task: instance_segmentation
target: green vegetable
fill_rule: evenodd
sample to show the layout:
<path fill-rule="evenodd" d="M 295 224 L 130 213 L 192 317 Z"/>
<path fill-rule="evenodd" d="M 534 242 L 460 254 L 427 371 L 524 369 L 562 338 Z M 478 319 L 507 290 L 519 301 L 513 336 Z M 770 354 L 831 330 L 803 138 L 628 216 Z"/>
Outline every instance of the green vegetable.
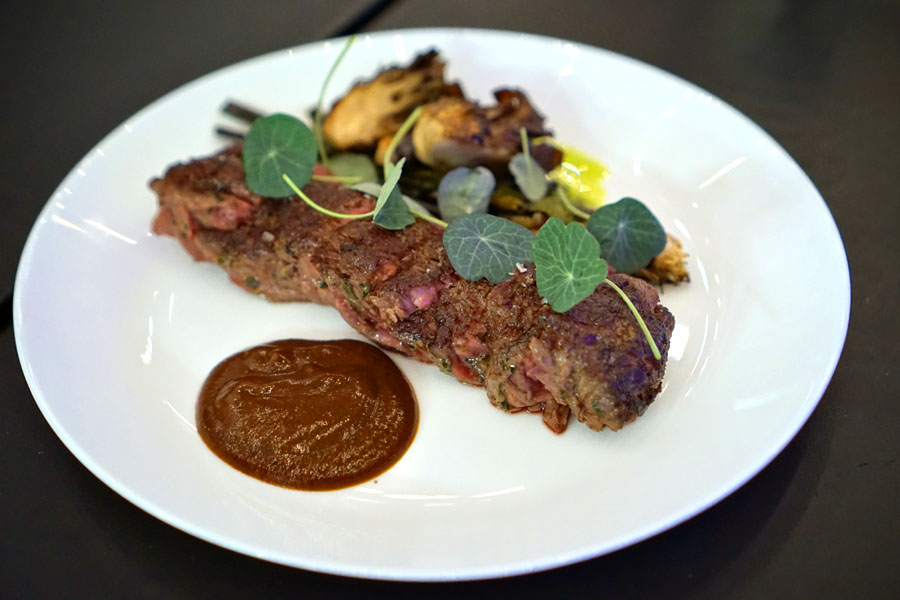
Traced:
<path fill-rule="evenodd" d="M 441 180 L 438 188 L 437 199 L 438 208 L 442 218 L 449 222 L 462 215 L 469 214 L 486 213 L 495 185 L 495 179 L 491 171 L 484 167 L 471 168 L 459 167 L 447 173 Z"/>
<path fill-rule="evenodd" d="M 644 321 L 634 305 L 625 293 L 615 283 L 608 279 L 603 282 L 613 288 L 622 299 L 628 307 L 637 321 L 651 349 L 653 355 L 657 360 L 661 360 L 661 354 Z"/>
<path fill-rule="evenodd" d="M 402 198 L 409 208 L 414 215 L 427 214 L 429 213 L 428 209 L 422 204 L 416 200 L 404 194 L 403 193 Z M 447 224 L 442 222 L 445 228 Z"/>
<path fill-rule="evenodd" d="M 579 223 L 572 223 L 565 225 L 563 221 L 553 216 L 539 230 L 533 246 L 533 255 L 536 268 L 536 279 L 538 291 L 548 302 L 555 312 L 565 312 L 590 295 L 607 276 L 608 270 L 606 262 L 600 258 L 600 247 L 596 239 Z"/>
<path fill-rule="evenodd" d="M 415 222 L 415 217 L 403 199 L 397 183 L 400 177 L 405 158 L 395 164 L 391 164 L 386 170 L 385 182 L 379 194 L 374 211 L 373 221 L 384 228 L 394 230 L 402 229 Z"/>
<path fill-rule="evenodd" d="M 308 205 L 319 212 L 331 217 L 343 219 L 361 219 L 370 217 L 375 214 L 375 210 L 365 213 L 352 214 L 344 213 L 339 213 L 328 209 L 319 205 L 309 198 L 292 180 L 287 174 L 283 174 L 282 177 L 284 181 L 289 188 Z"/>
<path fill-rule="evenodd" d="M 355 34 L 348 37 L 344 46 L 327 73 L 322 85 L 314 114 L 314 122 L 315 138 L 318 148 L 318 152 L 324 165 L 329 163 L 329 158 L 326 151 L 324 140 L 322 133 L 322 106 L 328 85 L 334 73 L 356 38 Z"/>
<path fill-rule="evenodd" d="M 587 224 L 588 229 L 600 243 L 601 253 L 618 272 L 633 273 L 644 267 L 664 249 L 667 240 L 665 231 L 659 221 L 646 206 L 636 199 L 626 197 L 614 203 L 598 208 L 591 216 Z"/>
<path fill-rule="evenodd" d="M 314 173 L 311 179 L 315 181 L 334 183 L 341 183 L 348 186 L 356 184 L 360 182 L 360 178 L 351 176 L 323 175 L 319 175 Z"/>
<path fill-rule="evenodd" d="M 243 162 L 248 188 L 265 197 L 285 197 L 292 192 L 316 210 L 335 218 L 358 219 L 372 217 L 375 223 L 390 230 L 404 229 L 418 217 L 446 228 L 442 239 L 451 263 L 459 275 L 470 282 L 485 278 L 494 285 L 507 279 L 524 264 L 534 261 L 538 291 L 556 312 L 565 312 L 590 295 L 602 281 L 612 287 L 632 311 L 657 360 L 661 355 L 640 314 L 625 293 L 606 277 L 609 269 L 601 251 L 619 271 L 632 272 L 643 267 L 664 248 L 667 236 L 658 221 L 640 201 L 628 198 L 594 211 L 585 227 L 577 223 L 566 224 L 560 219 L 552 216 L 535 236 L 526 228 L 508 220 L 485 213 L 495 184 L 492 173 L 483 167 L 472 169 L 460 168 L 448 173 L 438 188 L 438 205 L 449 224 L 428 214 L 424 208 L 403 197 L 398 185 L 405 159 L 395 164 L 390 160 L 397 145 L 419 117 L 421 106 L 412 112 L 392 140 L 384 160 L 385 184 L 378 189 L 375 210 L 360 214 L 345 214 L 329 210 L 313 202 L 301 189 L 313 176 L 318 144 L 323 161 L 328 161 L 321 135 L 321 106 L 329 79 L 352 42 L 352 35 L 326 77 L 315 113 L 316 136 L 299 120 L 281 113 L 257 119 L 244 139 Z M 549 185 L 545 171 L 530 157 L 527 134 L 521 130 L 523 152 L 513 157 L 508 167 L 524 196 L 533 202 L 544 199 Z M 322 176 L 318 179 L 350 182 L 362 178 L 372 181 L 378 178 L 370 158 L 360 155 L 344 154 L 333 157 L 331 167 L 337 176 Z M 562 191 L 559 199 L 571 213 L 583 217 L 566 196 Z M 244 282 L 253 289 L 260 284 L 250 277 Z"/>
<path fill-rule="evenodd" d="M 372 182 L 362 182 L 350 186 L 355 190 L 363 192 L 376 198 L 380 195 L 382 186 L 380 184 Z M 403 193 L 402 198 L 412 213 L 422 212 L 427 213 L 428 209 L 419 202 Z"/>
<path fill-rule="evenodd" d="M 251 127 L 246 136 L 242 155 L 247 185 L 253 192 L 266 197 L 282 197 L 290 195 L 292 190 L 283 179 L 282 175 L 287 174 L 300 188 L 310 180 L 316 160 L 316 149 L 313 134 L 303 122 L 293 117 L 282 114 L 275 114 L 258 119 Z"/>
<path fill-rule="evenodd" d="M 413 110 L 403 123 L 391 140 L 384 156 L 384 175 L 387 180 L 388 167 L 393 164 L 392 159 L 396 149 L 402 139 L 412 127 L 421 115 L 422 111 L 422 107 L 420 106 Z"/>
<path fill-rule="evenodd" d="M 369 195 L 377 198 L 380 193 L 382 187 L 381 184 L 374 182 L 369 182 L 362 182 L 352 185 L 351 188 L 355 190 L 360 191 Z"/>
<path fill-rule="evenodd" d="M 329 158 L 327 166 L 335 175 L 342 177 L 351 177 L 356 178 L 356 182 L 377 182 L 379 177 L 374 161 L 368 156 L 363 154 L 347 153 L 340 153 Z"/>
<path fill-rule="evenodd" d="M 568 195 L 562 186 L 556 186 L 556 193 L 561 202 L 570 213 L 577 218 L 587 220 L 590 218 L 591 214 L 583 211 L 574 206 L 568 197 Z"/>
<path fill-rule="evenodd" d="M 555 312 L 565 312 L 592 294 L 598 285 L 602 282 L 614 289 L 631 311 L 646 339 L 655 358 L 659 360 L 662 356 L 642 317 L 626 294 L 613 282 L 607 278 L 608 268 L 606 261 L 599 257 L 600 246 L 597 240 L 579 223 L 564 224 L 559 218 L 551 217 L 539 230 L 532 249 L 536 271 L 536 281 L 539 294 L 546 299 Z"/>
<path fill-rule="evenodd" d="M 459 275 L 469 281 L 476 281 L 484 277 L 491 283 L 496 284 L 508 279 L 516 269 L 518 264 L 526 264 L 532 262 L 532 246 L 535 242 L 535 237 L 527 228 L 502 218 L 487 214 L 467 214 L 459 217 L 449 224 L 443 235 L 443 242 L 451 263 Z"/>
<path fill-rule="evenodd" d="M 523 152 L 513 156 L 508 165 L 509 170 L 522 193 L 529 201 L 534 202 L 546 196 L 548 187 L 547 175 L 543 168 L 530 156 L 528 139 L 526 131 L 523 126 L 520 130 Z"/>

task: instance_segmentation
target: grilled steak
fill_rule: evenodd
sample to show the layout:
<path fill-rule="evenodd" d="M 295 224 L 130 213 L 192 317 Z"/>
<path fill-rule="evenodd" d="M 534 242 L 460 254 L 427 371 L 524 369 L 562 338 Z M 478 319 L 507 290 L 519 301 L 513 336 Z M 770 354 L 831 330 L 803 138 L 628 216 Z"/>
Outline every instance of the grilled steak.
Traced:
<path fill-rule="evenodd" d="M 296 199 L 273 199 L 256 196 L 245 185 L 239 148 L 231 148 L 212 157 L 174 166 L 151 186 L 159 196 L 160 209 L 154 223 L 154 232 L 177 237 L 196 260 L 216 261 L 239 286 L 274 301 L 311 301 L 335 306 L 350 325 L 377 344 L 440 368 L 465 383 L 485 387 L 492 404 L 506 411 L 542 413 L 544 423 L 557 434 L 565 429 L 570 413 L 593 429 L 619 429 L 643 413 L 660 390 L 674 317 L 659 301 L 653 286 L 623 274 L 610 275 L 638 308 L 664 357 L 656 361 L 633 315 L 614 291 L 605 285 L 564 314 L 555 313 L 537 294 L 533 265 L 526 266 L 502 284 L 466 281 L 457 275 L 444 251 L 440 227 L 421 221 L 401 231 L 386 230 L 368 220 L 339 220 L 320 214 Z M 336 184 L 311 181 L 303 191 L 325 208 L 345 213 L 369 212 L 375 203 L 372 197 Z"/>

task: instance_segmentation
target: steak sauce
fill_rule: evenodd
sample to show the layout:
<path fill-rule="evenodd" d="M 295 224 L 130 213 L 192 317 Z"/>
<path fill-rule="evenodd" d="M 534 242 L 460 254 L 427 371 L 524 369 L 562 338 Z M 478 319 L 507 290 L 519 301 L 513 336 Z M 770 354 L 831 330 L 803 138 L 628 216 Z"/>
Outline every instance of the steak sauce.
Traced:
<path fill-rule="evenodd" d="M 329 341 L 282 340 L 250 348 L 225 359 L 213 369 L 202 387 L 196 411 L 197 431 L 210 450 L 231 466 L 265 482 L 293 489 L 322 491 L 348 487 L 372 479 L 393 466 L 410 446 L 418 425 L 418 407 L 412 389 L 399 369 L 383 351 L 369 344 L 351 340 Z"/>

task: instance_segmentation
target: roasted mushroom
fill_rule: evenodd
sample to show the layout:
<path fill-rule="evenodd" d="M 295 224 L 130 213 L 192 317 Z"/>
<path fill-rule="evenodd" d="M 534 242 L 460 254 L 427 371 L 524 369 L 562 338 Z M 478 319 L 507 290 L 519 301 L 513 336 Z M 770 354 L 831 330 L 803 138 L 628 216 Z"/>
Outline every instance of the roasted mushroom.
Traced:
<path fill-rule="evenodd" d="M 464 165 L 469 166 L 479 165 L 494 166 L 505 165 L 513 155 L 521 151 L 520 129 L 524 127 L 531 138 L 550 134 L 543 125 L 543 118 L 532 106 L 525 95 L 519 91 L 503 89 L 495 92 L 496 106 L 484 107 L 461 98 L 442 98 L 423 107 L 423 112 L 412 132 L 412 139 L 416 157 L 422 162 L 437 169 L 448 169 Z"/>
<path fill-rule="evenodd" d="M 407 67 L 395 67 L 382 71 L 373 79 L 355 84 L 348 93 L 335 104 L 323 123 L 323 134 L 326 142 L 332 147 L 339 150 L 373 150 L 380 139 L 391 136 L 397 131 L 411 111 L 418 106 L 435 100 L 444 95 L 462 95 L 459 86 L 446 84 L 443 78 L 445 64 L 434 50 L 420 55 Z"/>

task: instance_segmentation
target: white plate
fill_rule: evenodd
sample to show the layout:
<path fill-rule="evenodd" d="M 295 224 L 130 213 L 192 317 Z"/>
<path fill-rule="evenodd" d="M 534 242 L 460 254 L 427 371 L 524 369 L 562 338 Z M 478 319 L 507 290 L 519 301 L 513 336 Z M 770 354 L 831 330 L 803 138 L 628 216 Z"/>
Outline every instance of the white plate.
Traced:
<path fill-rule="evenodd" d="M 690 252 L 691 284 L 666 288 L 662 297 L 677 319 L 663 392 L 642 418 L 619 433 L 595 433 L 574 422 L 563 436 L 549 434 L 538 417 L 504 414 L 490 406 L 483 391 L 462 386 L 432 367 L 397 358 L 420 398 L 421 422 L 414 444 L 397 465 L 376 481 L 336 492 L 306 493 L 272 487 L 235 471 L 209 452 L 194 431 L 194 404 L 201 382 L 219 360 L 247 346 L 279 338 L 356 338 L 333 309 L 303 304 L 273 304 L 237 289 L 215 265 L 194 263 L 174 239 L 150 235 L 156 202 L 146 183 L 172 162 L 212 153 L 223 144 L 212 132 L 224 100 L 233 99 L 268 110 L 301 113 L 311 105 L 342 41 L 321 42 L 259 57 L 205 76 L 150 105 L 107 136 L 60 185 L 41 214 L 26 244 L 15 287 L 14 320 L 19 355 L 33 396 L 56 433 L 83 464 L 117 492 L 146 511 L 195 536 L 248 555 L 312 570 L 375 578 L 416 580 L 478 578 L 535 571 L 606 553 L 671 527 L 723 498 L 765 466 L 801 428 L 830 380 L 844 341 L 849 313 L 849 273 L 843 248 L 830 212 L 809 179 L 773 139 L 734 109 L 690 83 L 620 55 L 565 41 L 501 32 L 441 29 L 387 32 L 361 36 L 334 78 L 329 95 L 337 98 L 355 79 L 435 45 L 470 94 L 487 101 L 492 88 L 510 84 L 527 90 L 561 140 L 586 148 L 612 168 L 608 195 L 641 197 Z"/>

